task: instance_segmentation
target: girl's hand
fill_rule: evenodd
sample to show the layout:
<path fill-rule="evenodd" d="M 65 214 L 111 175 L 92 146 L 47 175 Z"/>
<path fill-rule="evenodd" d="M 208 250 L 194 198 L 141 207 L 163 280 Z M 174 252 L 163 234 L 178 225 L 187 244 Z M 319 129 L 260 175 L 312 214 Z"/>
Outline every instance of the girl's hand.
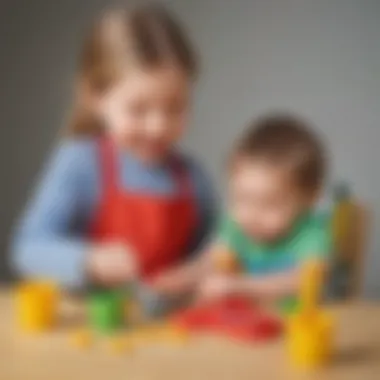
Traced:
<path fill-rule="evenodd" d="M 201 284 L 199 288 L 199 297 L 204 300 L 217 299 L 226 297 L 235 294 L 238 290 L 237 278 L 235 276 L 220 274 L 214 274 L 205 279 Z"/>
<path fill-rule="evenodd" d="M 153 280 L 151 284 L 155 291 L 162 294 L 167 295 L 177 295 L 183 293 L 190 290 L 194 287 L 197 277 L 195 272 L 192 267 L 183 266 L 185 267 L 172 268 L 160 274 Z"/>
<path fill-rule="evenodd" d="M 87 270 L 92 280 L 105 285 L 115 285 L 124 283 L 132 280 L 136 278 L 138 274 L 138 269 L 137 264 L 133 250 L 129 247 L 120 243 L 106 243 L 104 244 L 96 245 L 90 252 L 87 263 Z"/>

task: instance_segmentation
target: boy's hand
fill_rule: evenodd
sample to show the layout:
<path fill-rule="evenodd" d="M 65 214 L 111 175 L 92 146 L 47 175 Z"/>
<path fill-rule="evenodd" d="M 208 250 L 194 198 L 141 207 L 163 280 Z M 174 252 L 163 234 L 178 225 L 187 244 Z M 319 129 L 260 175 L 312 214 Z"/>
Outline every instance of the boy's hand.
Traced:
<path fill-rule="evenodd" d="M 199 295 L 201 299 L 216 299 L 221 298 L 235 294 L 238 290 L 237 281 L 236 276 L 227 275 L 223 274 L 214 274 L 207 278 L 202 283 L 199 288 Z"/>
<path fill-rule="evenodd" d="M 87 263 L 87 270 L 92 280 L 105 285 L 115 285 L 124 283 L 132 280 L 137 277 L 138 271 L 137 264 L 133 250 L 129 247 L 120 243 L 104 243 L 106 244 L 95 245 L 90 252 Z"/>

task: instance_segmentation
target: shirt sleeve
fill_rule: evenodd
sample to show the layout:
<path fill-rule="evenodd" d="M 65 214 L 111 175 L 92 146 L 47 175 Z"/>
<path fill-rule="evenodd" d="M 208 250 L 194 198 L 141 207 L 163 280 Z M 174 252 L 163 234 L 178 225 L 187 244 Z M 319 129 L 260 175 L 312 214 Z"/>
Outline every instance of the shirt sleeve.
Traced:
<path fill-rule="evenodd" d="M 89 147 L 75 142 L 65 142 L 55 150 L 44 172 L 34 195 L 30 200 L 16 228 L 11 255 L 12 265 L 17 272 L 24 277 L 52 279 L 61 285 L 69 287 L 75 287 L 83 285 L 85 278 L 85 258 L 87 247 L 87 241 L 84 234 L 89 211 L 88 202 L 91 202 L 91 185 L 88 190 L 85 182 L 90 156 Z"/>
<path fill-rule="evenodd" d="M 221 243 L 226 246 L 234 252 L 238 250 L 237 245 L 237 234 L 236 227 L 234 223 L 228 215 L 223 215 L 220 219 L 218 228 L 217 233 L 217 241 Z"/>

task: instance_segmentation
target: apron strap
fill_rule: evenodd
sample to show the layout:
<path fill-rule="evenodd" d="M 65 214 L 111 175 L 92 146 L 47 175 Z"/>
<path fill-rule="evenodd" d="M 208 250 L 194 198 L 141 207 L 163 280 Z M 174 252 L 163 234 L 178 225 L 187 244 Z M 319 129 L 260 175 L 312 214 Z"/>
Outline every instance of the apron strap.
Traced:
<path fill-rule="evenodd" d="M 100 162 L 102 187 L 104 192 L 108 194 L 117 191 L 119 187 L 119 175 L 117 159 L 115 149 L 111 141 L 105 137 L 99 140 L 99 156 Z M 184 161 L 178 157 L 174 157 L 171 165 L 174 179 L 178 193 L 182 197 L 190 197 L 193 193 L 193 184 Z"/>
<path fill-rule="evenodd" d="M 116 156 L 114 147 L 109 139 L 105 138 L 101 138 L 99 142 L 99 156 L 101 172 L 101 180 L 102 190 L 106 193 L 115 192 L 118 188 L 118 170 Z"/>
<path fill-rule="evenodd" d="M 192 196 L 193 192 L 193 184 L 186 166 L 183 160 L 177 157 L 173 157 L 172 168 L 174 179 L 176 183 L 177 190 L 179 195 L 183 197 L 187 197 Z"/>

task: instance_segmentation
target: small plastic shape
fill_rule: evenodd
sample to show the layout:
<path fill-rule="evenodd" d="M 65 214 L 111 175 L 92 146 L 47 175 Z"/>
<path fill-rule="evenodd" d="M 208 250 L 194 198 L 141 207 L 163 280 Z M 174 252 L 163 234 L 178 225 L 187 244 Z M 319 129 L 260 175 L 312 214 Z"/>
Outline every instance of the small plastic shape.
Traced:
<path fill-rule="evenodd" d="M 308 314 L 312 316 L 318 311 L 323 279 L 323 268 L 321 264 L 315 261 L 309 261 L 305 263 L 301 276 L 300 302 L 301 312 L 303 314 Z"/>
<path fill-rule="evenodd" d="M 88 308 L 90 325 L 96 330 L 103 333 L 111 333 L 123 326 L 125 320 L 124 316 L 125 306 L 125 301 L 123 293 L 119 290 L 105 289 L 93 291 L 89 298 L 89 303 Z"/>
<path fill-rule="evenodd" d="M 109 341 L 109 347 L 110 351 L 114 354 L 121 354 L 127 351 L 131 351 L 132 346 L 131 345 L 127 338 L 126 338 L 122 336 L 114 336 L 116 337 L 112 337 Z"/>
<path fill-rule="evenodd" d="M 332 317 L 324 310 L 319 307 L 319 299 L 322 287 L 323 269 L 319 263 L 310 261 L 306 263 L 302 274 L 302 278 L 300 296 L 300 310 L 289 318 L 287 324 L 287 341 L 288 351 L 291 363 L 299 368 L 312 369 L 325 365 L 331 356 L 333 345 L 334 325 Z"/>
<path fill-rule="evenodd" d="M 93 337 L 91 333 L 87 330 L 79 330 L 75 332 L 74 332 L 72 336 L 71 337 L 71 341 L 74 347 L 81 349 L 87 349 L 91 347 L 93 343 Z"/>
<path fill-rule="evenodd" d="M 233 273 L 238 271 L 238 264 L 235 256 L 232 252 L 225 250 L 220 250 L 214 253 L 214 264 L 217 270 L 224 273 Z"/>
<path fill-rule="evenodd" d="M 17 324 L 21 331 L 26 332 L 39 332 L 48 330 L 54 327 L 57 321 L 57 313 L 59 298 L 59 291 L 56 285 L 47 281 L 38 281 L 34 282 L 28 282 L 22 283 L 16 287 L 15 294 L 15 315 Z"/>
<path fill-rule="evenodd" d="M 291 363 L 297 368 L 314 369 L 327 364 L 331 356 L 332 349 L 333 325 L 333 319 L 328 313 L 319 313 L 312 317 L 305 318 L 303 315 L 294 315 L 289 319 L 287 329 L 287 347 Z"/>
<path fill-rule="evenodd" d="M 165 343 L 183 345 L 187 343 L 189 341 L 190 335 L 188 330 L 184 328 L 182 328 L 173 324 L 170 324 L 166 326 L 163 326 L 161 330 L 159 332 L 160 342 Z"/>

